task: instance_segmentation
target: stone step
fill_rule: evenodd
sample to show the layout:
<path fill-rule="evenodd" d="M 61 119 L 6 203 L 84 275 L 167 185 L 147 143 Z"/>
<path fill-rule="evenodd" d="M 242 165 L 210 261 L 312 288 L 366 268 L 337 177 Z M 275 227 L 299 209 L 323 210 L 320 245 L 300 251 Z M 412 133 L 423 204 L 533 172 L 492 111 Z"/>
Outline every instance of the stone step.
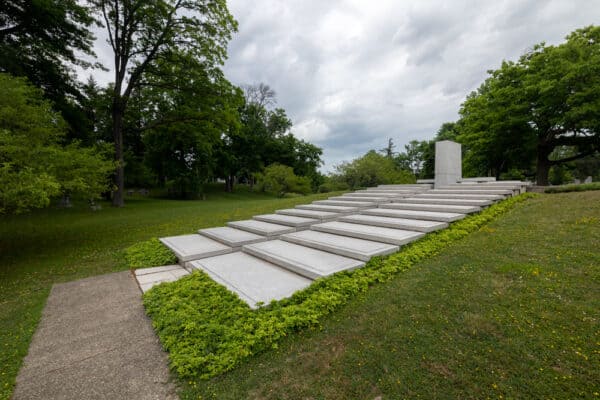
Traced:
<path fill-rule="evenodd" d="M 399 246 L 413 241 L 420 238 L 426 234 L 419 232 L 381 227 L 343 222 L 333 221 L 335 222 L 328 222 L 311 226 L 312 230 L 346 236 L 392 244 Z"/>
<path fill-rule="evenodd" d="M 175 236 L 160 238 L 159 240 L 177 256 L 179 262 L 183 264 L 188 261 L 223 254 L 229 253 L 233 251 L 232 247 L 226 245 L 207 237 L 196 234 Z"/>
<path fill-rule="evenodd" d="M 435 190 L 428 191 L 427 194 L 460 194 L 483 195 L 493 195 L 510 196 L 513 194 L 513 190 L 495 190 L 491 189 L 487 190 L 475 190 L 453 189 L 433 189 Z"/>
<path fill-rule="evenodd" d="M 364 202 L 369 202 L 384 203 L 389 202 L 392 200 L 388 197 L 382 197 L 358 196 L 352 197 L 354 196 L 333 196 L 335 197 L 331 197 L 327 200 L 339 201 L 343 201 Z"/>
<path fill-rule="evenodd" d="M 416 194 L 412 197 L 422 198 L 443 199 L 456 199 L 479 200 L 500 200 L 504 199 L 504 195 L 491 195 L 469 194 L 438 194 L 430 192 L 428 192 L 421 194 Z"/>
<path fill-rule="evenodd" d="M 386 216 L 376 215 L 352 215 L 341 217 L 339 221 L 344 222 L 390 228 L 429 233 L 441 229 L 447 228 L 448 224 L 444 222 L 424 220 L 418 220 Z"/>
<path fill-rule="evenodd" d="M 378 185 L 377 187 L 373 188 L 367 188 L 367 190 L 429 190 L 433 188 L 433 184 L 407 184 L 405 185 Z"/>
<path fill-rule="evenodd" d="M 290 242 L 344 256 L 366 261 L 375 256 L 387 255 L 399 251 L 399 246 L 374 241 L 338 235 L 312 230 L 307 230 L 283 235 L 279 239 Z"/>
<path fill-rule="evenodd" d="M 409 197 L 411 198 L 398 199 L 394 200 L 394 203 L 405 204 L 405 203 L 418 204 L 435 204 L 452 205 L 473 206 L 484 207 L 492 204 L 494 202 L 491 200 L 479 200 L 459 199 L 437 198 L 429 198 Z"/>
<path fill-rule="evenodd" d="M 417 210 L 398 209 L 388 208 L 375 208 L 371 209 L 362 210 L 360 214 L 388 217 L 411 219 L 426 221 L 451 222 L 465 218 L 466 214 L 458 213 L 440 212 L 436 212 Z"/>
<path fill-rule="evenodd" d="M 350 270 L 364 266 L 364 262 L 324 251 L 280 240 L 273 240 L 244 246 L 242 250 L 246 253 L 250 254 L 311 279 L 315 279 L 333 274 L 341 271 Z"/>
<path fill-rule="evenodd" d="M 279 300 L 290 296 L 295 292 L 305 288 L 311 284 L 312 280 L 251 255 L 243 252 L 238 252 L 230 254 L 208 258 L 191 262 L 190 266 L 206 273 L 214 280 L 236 294 L 252 308 L 257 308 L 262 303 L 267 304 L 274 300 Z"/>
<path fill-rule="evenodd" d="M 246 244 L 250 244 L 268 240 L 267 237 L 246 231 L 226 226 L 224 227 L 219 227 L 203 229 L 198 231 L 199 234 L 210 238 L 237 249 Z"/>
<path fill-rule="evenodd" d="M 397 196 L 401 197 L 409 195 L 416 193 L 425 192 L 422 190 L 412 190 L 408 189 L 400 190 L 377 190 L 376 188 L 372 190 L 368 189 L 364 190 L 359 190 L 353 193 L 368 194 L 378 195 L 381 194 L 388 194 Z"/>
<path fill-rule="evenodd" d="M 347 214 L 357 212 L 360 210 L 360 207 L 352 206 L 345 206 L 323 205 L 316 204 L 312 203 L 314 204 L 298 205 L 294 208 L 304 210 L 310 210 L 332 212 L 342 214 Z"/>
<path fill-rule="evenodd" d="M 435 189 L 448 190 L 470 190 L 468 191 L 475 190 L 510 190 L 515 191 L 520 189 L 520 186 L 516 185 L 501 185 L 479 184 L 453 184 L 451 185 L 441 186 Z"/>
<path fill-rule="evenodd" d="M 403 204 L 399 203 L 389 203 L 380 205 L 380 208 L 385 209 L 411 210 L 418 211 L 424 211 L 465 214 L 479 212 L 482 208 L 478 206 L 451 205 L 435 204 L 411 204 L 407 203 Z"/>
<path fill-rule="evenodd" d="M 364 192 L 360 192 L 346 193 L 341 196 L 344 197 L 351 197 L 374 198 L 380 197 L 389 198 L 402 197 L 397 194 L 393 192 L 388 192 L 384 191 L 378 192 L 370 192 L 366 191 Z"/>
<path fill-rule="evenodd" d="M 321 222 L 319 219 L 310 218 L 278 214 L 269 214 L 257 215 L 253 217 L 254 220 L 277 224 L 282 225 L 290 226 L 299 229 L 307 229 L 310 225 Z"/>
<path fill-rule="evenodd" d="M 145 292 L 154 286 L 162 283 L 175 281 L 190 273 L 180 265 L 167 265 L 169 266 L 164 266 L 136 269 L 135 272 L 135 276 L 142 292 Z"/>
<path fill-rule="evenodd" d="M 283 225 L 265 222 L 251 219 L 253 220 L 232 221 L 227 223 L 228 226 L 238 229 L 243 230 L 260 235 L 271 237 L 277 236 L 282 234 L 294 232 L 296 230 L 295 228 Z"/>
<path fill-rule="evenodd" d="M 322 211 L 316 210 L 293 208 L 295 209 L 286 209 L 276 210 L 276 214 L 295 216 L 317 219 L 321 221 L 329 221 L 334 220 L 344 214 L 337 212 Z"/>
<path fill-rule="evenodd" d="M 358 201 L 336 200 L 318 200 L 320 201 L 315 201 L 311 204 L 318 205 L 337 206 L 352 207 L 359 208 L 357 209 L 363 208 L 376 207 L 378 203 L 371 201 L 366 202 L 364 201 Z"/>

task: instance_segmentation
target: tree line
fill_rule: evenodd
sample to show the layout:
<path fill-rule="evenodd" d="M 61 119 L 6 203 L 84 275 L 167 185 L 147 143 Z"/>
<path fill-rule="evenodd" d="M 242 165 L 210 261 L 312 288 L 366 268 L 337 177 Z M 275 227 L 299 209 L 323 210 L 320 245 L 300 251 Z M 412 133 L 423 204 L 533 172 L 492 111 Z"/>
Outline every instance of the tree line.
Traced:
<path fill-rule="evenodd" d="M 320 148 L 297 138 L 291 133 L 292 123 L 284 109 L 276 107 L 276 93 L 264 83 L 238 88 L 226 79 L 221 69 L 227 55 L 227 43 L 237 29 L 237 23 L 228 10 L 224 0 L 94 0 L 84 3 L 74 0 L 53 0 L 42 2 L 11 0 L 0 11 L 0 90 L 3 94 L 0 116 L 0 211 L 12 213 L 45 206 L 56 196 L 81 196 L 92 199 L 103 193 L 112 199 L 113 206 L 123 206 L 125 187 L 163 187 L 170 196 L 183 198 L 196 197 L 207 182 L 222 179 L 230 192 L 238 181 L 254 185 L 257 176 L 270 164 L 287 165 L 294 175 L 305 177 L 311 188 L 317 188 L 323 178 L 318 169 L 322 162 Z M 93 27 L 100 27 L 106 36 L 112 53 L 110 63 L 99 64 L 93 50 Z M 78 80 L 74 67 L 109 69 L 114 73 L 112 83 L 102 87 L 91 76 L 85 83 Z M 38 149 L 55 149 L 51 157 Z M 72 176 L 71 183 L 58 172 Z"/>

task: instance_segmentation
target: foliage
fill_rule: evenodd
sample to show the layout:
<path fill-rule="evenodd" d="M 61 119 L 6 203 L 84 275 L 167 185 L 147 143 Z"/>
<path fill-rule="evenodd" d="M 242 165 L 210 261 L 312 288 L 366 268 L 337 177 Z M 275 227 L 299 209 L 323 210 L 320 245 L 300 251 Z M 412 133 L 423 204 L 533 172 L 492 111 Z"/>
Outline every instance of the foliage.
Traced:
<path fill-rule="evenodd" d="M 266 167 L 262 173 L 255 174 L 258 182 L 258 189 L 266 192 L 276 194 L 279 198 L 289 193 L 297 193 L 306 195 L 311 192 L 311 183 L 309 177 L 300 177 L 296 175 L 291 167 L 279 164 L 271 164 L 270 166 Z"/>
<path fill-rule="evenodd" d="M 593 182 L 595 183 L 579 184 L 575 184 L 559 186 L 549 187 L 545 189 L 545 193 L 556 193 L 577 192 L 595 190 L 600 190 L 600 182 Z"/>
<path fill-rule="evenodd" d="M 65 146 L 60 145 L 65 133 L 65 124 L 60 115 L 52 111 L 50 103 L 42 98 L 41 91 L 31 86 L 23 79 L 13 78 L 5 74 L 0 74 L 0 90 L 3 94 L 0 99 L 0 213 L 19 213 L 49 205 L 51 198 L 61 195 L 66 196 L 81 196 L 87 199 L 95 199 L 108 188 L 108 175 L 114 166 L 102 156 L 102 147 L 93 148 L 81 148 L 76 142 Z"/>
<path fill-rule="evenodd" d="M 270 348 L 276 348 L 280 339 L 296 331 L 318 325 L 322 318 L 331 313 L 357 295 L 366 291 L 373 284 L 390 280 L 394 275 L 408 269 L 417 262 L 436 254 L 451 243 L 463 238 L 522 201 L 535 195 L 525 194 L 494 205 L 476 215 L 455 223 L 448 229 L 427 235 L 424 239 L 408 246 L 402 251 L 385 259 L 377 257 L 373 259 L 363 268 L 350 272 L 341 273 L 315 281 L 311 286 L 287 299 L 276 301 L 265 307 L 253 311 L 238 297 L 199 271 L 174 283 L 159 285 L 144 294 L 144 304 L 163 345 L 170 353 L 171 366 L 182 378 L 197 377 L 208 378 L 229 370 L 251 355 Z"/>
<path fill-rule="evenodd" d="M 503 62 L 500 68 L 490 72 L 491 76 L 474 92 L 470 94 L 462 105 L 458 123 L 460 134 L 458 140 L 467 147 L 465 162 L 466 169 L 481 175 L 490 172 L 496 176 L 510 169 L 529 170 L 534 163 L 538 185 L 547 185 L 549 167 L 597 153 L 600 147 L 600 32 L 600 27 L 591 26 L 575 31 L 568 35 L 565 42 L 557 46 L 537 45 L 516 62 Z M 552 151 L 561 146 L 571 147 L 574 155 L 564 158 L 551 158 Z"/>
<path fill-rule="evenodd" d="M 326 193 L 334 191 L 346 191 L 350 189 L 347 183 L 339 181 L 334 178 L 330 176 L 325 176 L 322 184 L 318 188 L 318 193 Z"/>
<path fill-rule="evenodd" d="M 0 11 L 0 71 L 9 73 L 14 76 L 25 77 L 36 86 L 44 89 L 44 95 L 71 125 L 72 133 L 77 136 L 80 130 L 85 130 L 85 124 L 80 120 L 85 119 L 78 101 L 82 100 L 82 94 L 73 69 L 73 65 L 88 67 L 91 63 L 84 61 L 83 56 L 93 57 L 93 43 L 94 37 L 89 28 L 95 23 L 88 8 L 76 0 L 47 0 L 43 1 L 11 0 L 2 2 Z"/>
<path fill-rule="evenodd" d="M 394 160 L 379 154 L 375 151 L 371 150 L 362 157 L 356 159 L 351 162 L 346 162 L 336 166 L 332 179 L 337 182 L 342 182 L 348 185 L 352 189 L 363 187 L 377 186 L 379 184 L 391 184 L 414 183 L 416 178 L 409 172 L 397 169 Z"/>
<path fill-rule="evenodd" d="M 160 266 L 174 264 L 177 262 L 177 256 L 165 246 L 156 238 L 153 238 L 146 241 L 140 242 L 126 248 L 124 252 L 125 261 L 128 267 L 132 269 Z"/>

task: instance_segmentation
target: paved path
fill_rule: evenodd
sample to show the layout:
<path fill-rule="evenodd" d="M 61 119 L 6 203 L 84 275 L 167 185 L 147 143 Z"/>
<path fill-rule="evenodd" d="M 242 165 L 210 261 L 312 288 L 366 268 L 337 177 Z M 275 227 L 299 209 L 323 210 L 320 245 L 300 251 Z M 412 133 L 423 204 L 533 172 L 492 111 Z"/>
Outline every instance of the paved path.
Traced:
<path fill-rule="evenodd" d="M 175 386 L 170 380 L 166 354 L 162 349 L 142 306 L 140 292 L 129 270 L 85 279 L 53 286 L 40 322 L 18 376 L 13 399 L 177 399 Z"/>

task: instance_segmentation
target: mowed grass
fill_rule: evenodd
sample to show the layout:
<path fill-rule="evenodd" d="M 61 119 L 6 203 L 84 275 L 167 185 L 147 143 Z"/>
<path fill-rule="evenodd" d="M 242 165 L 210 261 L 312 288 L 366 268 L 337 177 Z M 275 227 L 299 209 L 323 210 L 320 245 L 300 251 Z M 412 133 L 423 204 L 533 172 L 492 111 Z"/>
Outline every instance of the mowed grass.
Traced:
<path fill-rule="evenodd" d="M 399 275 L 391 282 L 375 286 L 363 296 L 355 299 L 323 322 L 321 329 L 303 332 L 285 339 L 276 350 L 261 354 L 228 374 L 206 381 L 187 382 L 182 393 L 184 399 L 441 399 L 600 399 L 600 191 L 540 196 L 523 204 L 440 254 Z"/>
<path fill-rule="evenodd" d="M 335 195 L 330 193 L 287 199 L 278 199 L 268 195 L 251 192 L 240 186 L 235 193 L 223 193 L 213 189 L 204 201 L 177 201 L 136 197 L 127 200 L 125 208 L 115 209 L 104 203 L 102 210 L 94 212 L 83 206 L 66 209 L 51 208 L 19 216 L 0 217 L 0 399 L 8 399 L 12 392 L 16 376 L 38 322 L 51 286 L 55 283 L 126 269 L 122 255 L 123 249 L 137 242 L 154 237 L 192 233 L 201 228 L 224 225 L 227 221 L 245 218 Z"/>

